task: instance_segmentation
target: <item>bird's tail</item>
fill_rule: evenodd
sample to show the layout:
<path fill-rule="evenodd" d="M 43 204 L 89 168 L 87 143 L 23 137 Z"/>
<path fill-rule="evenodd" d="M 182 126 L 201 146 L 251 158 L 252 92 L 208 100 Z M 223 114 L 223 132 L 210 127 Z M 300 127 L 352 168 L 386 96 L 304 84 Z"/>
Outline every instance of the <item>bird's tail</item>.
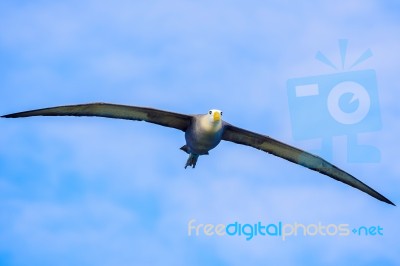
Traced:
<path fill-rule="evenodd" d="M 188 154 L 190 154 L 189 149 L 190 148 L 186 145 L 183 146 L 179 149 L 182 150 Z"/>

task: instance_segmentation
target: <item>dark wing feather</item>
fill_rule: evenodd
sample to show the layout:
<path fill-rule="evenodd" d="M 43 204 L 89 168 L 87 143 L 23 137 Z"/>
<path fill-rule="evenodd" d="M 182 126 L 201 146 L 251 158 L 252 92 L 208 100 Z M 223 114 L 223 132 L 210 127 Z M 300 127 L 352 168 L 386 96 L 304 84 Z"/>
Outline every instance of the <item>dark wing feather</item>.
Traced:
<path fill-rule="evenodd" d="M 36 116 L 93 116 L 131 120 L 144 121 L 185 131 L 189 125 L 192 118 L 192 116 L 188 115 L 159 110 L 151 108 L 131 106 L 103 103 L 92 103 L 88 104 L 84 104 L 63 106 L 48 108 L 34 110 L 10 114 L 1 117 L 10 118 L 14 118 Z"/>
<path fill-rule="evenodd" d="M 264 135 L 259 134 L 236 127 L 226 123 L 222 139 L 236 143 L 253 147 L 268 153 L 275 155 L 292 162 L 303 166 L 328 176 L 338 181 L 345 183 L 366 193 L 377 199 L 389 204 L 396 205 L 382 195 L 353 176 L 333 165 L 320 157 L 314 155 L 302 150 L 286 144 Z"/>

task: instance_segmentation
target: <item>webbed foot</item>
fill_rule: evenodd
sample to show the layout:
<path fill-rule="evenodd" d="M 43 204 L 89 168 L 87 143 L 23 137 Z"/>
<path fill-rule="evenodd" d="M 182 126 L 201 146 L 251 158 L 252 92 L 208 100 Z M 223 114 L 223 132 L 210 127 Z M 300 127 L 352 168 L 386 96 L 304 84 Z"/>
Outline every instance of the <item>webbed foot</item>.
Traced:
<path fill-rule="evenodd" d="M 188 166 L 192 166 L 192 168 L 195 168 L 199 155 L 195 154 L 190 154 L 185 166 L 185 170 Z"/>

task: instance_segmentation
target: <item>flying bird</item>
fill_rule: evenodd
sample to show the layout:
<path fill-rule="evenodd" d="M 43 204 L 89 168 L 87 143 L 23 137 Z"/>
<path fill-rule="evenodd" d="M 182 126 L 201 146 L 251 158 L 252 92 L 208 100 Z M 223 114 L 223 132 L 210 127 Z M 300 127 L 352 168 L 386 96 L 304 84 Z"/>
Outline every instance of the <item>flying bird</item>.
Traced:
<path fill-rule="evenodd" d="M 34 110 L 5 115 L 1 117 L 8 118 L 15 118 L 35 116 L 92 116 L 131 120 L 144 121 L 160 125 L 177 129 L 185 132 L 186 144 L 180 148 L 189 155 L 184 168 L 190 167 L 195 168 L 199 156 L 204 155 L 208 155 L 210 150 L 214 148 L 223 140 L 252 147 L 274 155 L 316 171 L 360 190 L 381 201 L 394 205 L 394 203 L 376 191 L 353 176 L 318 156 L 312 154 L 274 139 L 268 136 L 243 129 L 230 124 L 222 120 L 222 111 L 215 109 L 209 110 L 206 114 L 194 115 L 188 115 L 144 107 L 122 105 L 103 103 L 91 103 L 85 104 L 62 106 Z"/>

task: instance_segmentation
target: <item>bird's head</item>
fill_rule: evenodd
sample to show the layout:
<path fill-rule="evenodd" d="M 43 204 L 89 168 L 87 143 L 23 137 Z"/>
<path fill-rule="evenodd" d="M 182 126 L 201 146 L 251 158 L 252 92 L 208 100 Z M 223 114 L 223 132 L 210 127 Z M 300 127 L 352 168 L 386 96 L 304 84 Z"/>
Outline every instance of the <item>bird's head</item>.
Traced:
<path fill-rule="evenodd" d="M 208 117 L 209 121 L 213 123 L 217 123 L 221 121 L 222 117 L 222 111 L 216 109 L 212 109 L 208 111 Z"/>

